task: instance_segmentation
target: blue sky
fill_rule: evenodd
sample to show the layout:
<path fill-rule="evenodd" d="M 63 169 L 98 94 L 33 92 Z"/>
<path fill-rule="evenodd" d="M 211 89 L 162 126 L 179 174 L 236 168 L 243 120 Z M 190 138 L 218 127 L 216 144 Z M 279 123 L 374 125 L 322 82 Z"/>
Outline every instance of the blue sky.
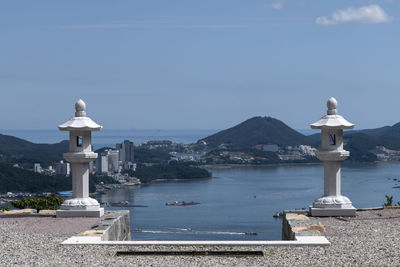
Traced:
<path fill-rule="evenodd" d="M 82 98 L 86 102 L 88 116 L 108 129 L 224 129 L 254 116 L 273 116 L 298 129 L 305 129 L 325 113 L 327 99 L 333 95 L 339 102 L 338 112 L 360 129 L 391 125 L 400 121 L 398 102 L 400 95 L 400 1 L 393 0 L 369 1 L 313 1 L 205 0 L 199 1 L 181 0 L 57 1 L 20 1 L 2 0 L 0 4 L 0 115 L 0 129 L 52 129 L 73 116 L 75 100 Z"/>

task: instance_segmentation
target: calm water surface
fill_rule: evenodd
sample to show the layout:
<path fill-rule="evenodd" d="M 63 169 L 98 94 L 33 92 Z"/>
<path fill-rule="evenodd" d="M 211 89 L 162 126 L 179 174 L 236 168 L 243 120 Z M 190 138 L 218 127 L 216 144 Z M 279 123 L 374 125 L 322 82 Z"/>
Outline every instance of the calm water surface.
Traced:
<path fill-rule="evenodd" d="M 208 169 L 213 173 L 214 179 L 185 182 L 168 182 L 152 184 L 148 186 L 136 187 L 113 190 L 97 198 L 102 202 L 114 202 L 127 201 L 132 204 L 149 205 L 144 208 L 131 208 L 131 229 L 140 229 L 141 233 L 132 231 L 132 239 L 140 240 L 281 240 L 281 220 L 271 217 L 275 212 L 295 208 L 299 209 L 308 207 L 314 199 L 323 193 L 323 165 L 299 165 L 294 166 L 215 168 Z M 357 164 L 345 165 L 342 170 L 342 194 L 349 197 L 356 208 L 381 206 L 385 201 L 385 194 L 394 195 L 395 201 L 400 201 L 400 190 L 392 187 L 399 184 L 394 179 L 400 178 L 400 163 L 380 163 L 378 164 Z M 201 205 L 189 206 L 166 206 L 165 202 L 176 201 L 198 201 Z M 245 235 L 245 232 L 256 232 L 258 235 Z"/>

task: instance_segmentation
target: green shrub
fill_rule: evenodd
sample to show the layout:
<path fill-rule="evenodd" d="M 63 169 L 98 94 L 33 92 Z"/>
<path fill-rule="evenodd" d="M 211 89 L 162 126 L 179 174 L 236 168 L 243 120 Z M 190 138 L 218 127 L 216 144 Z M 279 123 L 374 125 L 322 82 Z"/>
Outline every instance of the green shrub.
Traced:
<path fill-rule="evenodd" d="M 393 196 L 391 196 L 385 195 L 386 201 L 387 202 L 383 204 L 384 207 L 391 206 L 392 206 L 393 202 Z"/>
<path fill-rule="evenodd" d="M 38 213 L 41 210 L 57 210 L 63 202 L 62 198 L 58 196 L 46 196 L 42 198 L 38 197 L 29 197 L 18 200 L 12 201 L 11 203 L 15 208 L 22 209 L 29 208 L 36 209 Z"/>
<path fill-rule="evenodd" d="M 5 207 L 0 207 L 0 210 L 3 211 L 9 211 L 10 209 L 11 208 L 7 206 Z"/>

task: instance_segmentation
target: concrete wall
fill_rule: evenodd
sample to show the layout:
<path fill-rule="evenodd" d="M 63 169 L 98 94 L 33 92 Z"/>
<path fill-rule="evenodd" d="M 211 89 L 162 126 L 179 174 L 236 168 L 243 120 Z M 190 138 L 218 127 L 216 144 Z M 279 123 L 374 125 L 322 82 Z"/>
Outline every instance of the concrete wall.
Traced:
<path fill-rule="evenodd" d="M 130 218 L 128 210 L 121 210 L 119 211 L 107 211 L 104 219 L 100 222 L 92 227 L 93 233 L 101 234 L 101 241 L 131 241 L 130 228 Z"/>
<path fill-rule="evenodd" d="M 296 210 L 292 211 L 284 211 L 283 217 L 282 228 L 282 240 L 296 240 L 296 237 L 303 236 L 323 236 L 324 230 L 325 230 L 321 223 L 314 218 L 308 216 L 308 211 L 304 210 Z"/>

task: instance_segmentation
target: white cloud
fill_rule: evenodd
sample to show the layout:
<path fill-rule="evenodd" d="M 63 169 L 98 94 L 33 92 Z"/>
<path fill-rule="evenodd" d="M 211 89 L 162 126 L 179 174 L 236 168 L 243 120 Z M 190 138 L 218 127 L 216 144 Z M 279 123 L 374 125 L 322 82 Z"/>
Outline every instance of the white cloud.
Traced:
<path fill-rule="evenodd" d="M 316 23 L 322 25 L 334 25 L 342 23 L 367 23 L 372 24 L 390 22 L 392 19 L 380 6 L 375 4 L 371 4 L 371 5 L 358 8 L 352 8 L 352 7 L 345 9 L 341 9 L 334 12 L 330 17 L 323 16 L 316 18 Z"/>
<path fill-rule="evenodd" d="M 264 6 L 265 8 L 276 9 L 282 9 L 284 5 L 284 4 L 283 0 L 278 0 L 280 1 L 273 2 L 269 4 L 265 4 Z"/>

